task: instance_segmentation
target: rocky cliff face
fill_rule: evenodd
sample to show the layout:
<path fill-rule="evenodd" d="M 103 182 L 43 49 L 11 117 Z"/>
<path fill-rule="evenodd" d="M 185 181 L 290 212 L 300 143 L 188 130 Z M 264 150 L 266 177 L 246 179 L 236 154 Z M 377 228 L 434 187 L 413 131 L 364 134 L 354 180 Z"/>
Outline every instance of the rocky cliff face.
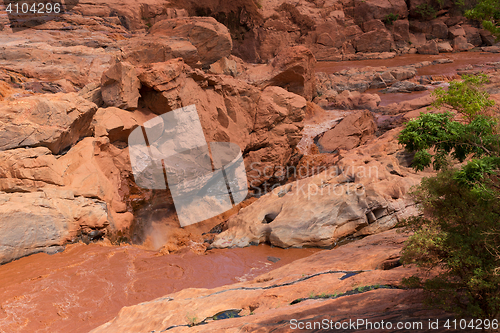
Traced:
<path fill-rule="evenodd" d="M 257 2 L 252 6 L 243 1 L 232 2 L 231 6 L 222 4 L 216 5 L 212 2 L 192 4 L 176 3 L 193 15 L 202 13 L 216 18 L 229 27 L 233 36 L 235 46 L 234 53 L 247 61 L 260 62 L 267 62 L 283 50 L 293 45 L 305 45 L 312 51 L 317 60 L 327 60 L 334 61 L 393 57 L 397 54 L 417 53 L 424 54 L 437 54 L 442 52 L 465 51 L 477 46 L 488 46 L 494 44 L 494 39 L 488 32 L 470 24 L 460 14 L 459 8 L 451 1 L 433 2 L 426 1 L 337 0 L 293 1 L 278 0 Z"/>
<path fill-rule="evenodd" d="M 1 215 L 19 224 L 18 228 L 31 230 L 30 224 L 42 218 L 50 232 L 36 237 L 38 228 L 33 229 L 33 237 L 16 232 L 2 233 L 2 263 L 41 250 L 51 250 L 82 237 L 91 239 L 120 234 L 126 236 L 134 221 L 134 212 L 147 204 L 153 192 L 137 187 L 132 176 L 127 141 L 131 131 L 157 115 L 191 104 L 196 104 L 207 142 L 235 142 L 244 154 L 245 163 L 258 172 L 259 168 L 274 168 L 288 165 L 296 144 L 301 140 L 302 121 L 305 115 L 306 98 L 283 89 L 288 88 L 312 99 L 312 69 L 314 58 L 305 51 L 305 56 L 278 58 L 267 78 L 256 84 L 222 74 L 213 74 L 202 70 L 222 58 L 229 57 L 232 49 L 232 41 L 227 28 L 212 18 L 176 18 L 159 22 L 146 34 L 124 36 L 125 27 L 114 23 L 106 24 L 97 15 L 86 18 L 74 14 L 65 16 L 62 22 L 49 22 L 34 29 L 14 33 L 6 28 L 0 37 L 12 46 L 4 47 L 4 55 L 0 61 L 6 89 L 0 107 L 0 145 L 2 202 L 6 203 Z M 66 213 L 58 213 L 58 209 L 38 210 L 42 203 L 34 197 L 47 199 L 47 207 L 67 206 Z M 56 33 L 48 32 L 56 23 L 64 25 Z M 251 186 L 258 186 L 267 179 L 263 175 Z M 71 32 L 62 28 L 68 25 L 75 27 Z M 93 27 L 92 38 L 88 38 L 89 27 Z M 23 206 L 17 203 L 27 197 Z M 86 5 L 81 3 L 76 12 Z"/>

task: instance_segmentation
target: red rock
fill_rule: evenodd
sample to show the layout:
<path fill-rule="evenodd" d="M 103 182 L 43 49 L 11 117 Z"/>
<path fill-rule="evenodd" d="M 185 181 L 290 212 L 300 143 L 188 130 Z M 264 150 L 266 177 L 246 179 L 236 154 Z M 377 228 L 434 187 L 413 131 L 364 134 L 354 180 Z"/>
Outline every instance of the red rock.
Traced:
<path fill-rule="evenodd" d="M 491 46 L 495 45 L 496 41 L 495 37 L 492 35 L 490 31 L 484 29 L 480 29 L 479 31 L 483 44 L 488 45 L 486 46 Z"/>
<path fill-rule="evenodd" d="M 273 68 L 272 73 L 272 78 L 263 86 L 274 85 L 282 87 L 291 92 L 295 93 L 304 97 L 308 100 L 312 100 L 312 97 L 315 92 L 315 87 L 314 68 L 316 61 L 312 53 L 306 48 L 302 46 L 298 46 L 285 50 L 276 57 L 271 64 Z"/>
<path fill-rule="evenodd" d="M 318 24 L 315 31 L 317 38 L 316 43 L 331 47 L 340 48 L 346 39 L 345 35 L 343 31 L 343 27 L 335 21 L 330 21 L 332 22 L 327 22 L 322 24 Z"/>
<path fill-rule="evenodd" d="M 134 65 L 141 65 L 160 62 L 163 62 L 180 57 L 188 64 L 195 66 L 200 59 L 197 48 L 190 42 L 186 40 L 175 39 L 168 37 L 161 37 L 143 36 L 145 37 L 134 38 L 121 41 L 118 44 L 121 50 L 121 60 L 129 62 Z"/>
<path fill-rule="evenodd" d="M 405 0 L 397 0 L 393 1 L 385 0 L 355 0 L 353 4 L 354 8 L 353 12 L 354 16 L 355 22 L 360 23 L 368 21 L 373 19 L 377 19 L 381 20 L 385 19 L 387 15 L 392 14 L 398 15 L 399 19 L 405 19 L 408 15 L 408 9 Z"/>
<path fill-rule="evenodd" d="M 47 189 L 41 192 L 23 193 L 0 193 L 0 217 L 2 221 L 0 225 L 0 242 L 2 246 L 0 250 L 0 265 L 27 255 L 39 252 L 55 253 L 61 250 L 61 246 L 71 239 L 77 236 L 77 232 L 83 227 L 93 230 L 103 229 L 109 225 L 110 221 L 105 203 L 99 200 L 73 196 L 73 192 L 65 190 Z"/>
<path fill-rule="evenodd" d="M 284 50 L 277 55 L 269 65 L 260 65 L 251 67 L 246 71 L 240 74 L 238 78 L 242 79 L 254 85 L 264 88 L 270 86 L 279 86 L 284 88 L 291 92 L 301 95 L 308 100 L 312 100 L 312 98 L 315 93 L 315 69 L 316 59 L 310 50 L 303 46 L 296 46 Z"/>
<path fill-rule="evenodd" d="M 178 78 L 184 78 L 186 77 L 181 75 L 186 68 L 184 63 L 182 59 L 173 59 L 168 61 L 156 63 L 149 64 L 144 66 L 140 69 L 139 79 L 141 84 L 149 88 L 152 88 L 158 91 L 165 91 L 174 86 L 170 83 Z"/>
<path fill-rule="evenodd" d="M 366 32 L 377 30 L 384 30 L 386 29 L 385 25 L 382 21 L 378 19 L 374 19 L 369 21 L 363 22 L 363 31 Z"/>
<path fill-rule="evenodd" d="M 416 33 L 414 34 L 410 34 L 410 41 L 412 46 L 417 48 L 426 44 L 427 42 L 426 37 L 424 33 Z"/>
<path fill-rule="evenodd" d="M 365 143 L 369 140 L 374 138 L 373 134 L 376 132 L 376 125 L 373 116 L 370 111 L 362 111 L 360 112 L 352 113 L 346 117 L 336 126 L 323 134 L 318 141 L 320 151 L 332 152 L 339 149 L 350 150 L 360 145 Z"/>
<path fill-rule="evenodd" d="M 359 35 L 363 34 L 363 32 L 359 26 L 354 24 L 353 25 L 347 26 L 344 31 L 346 37 L 352 38 L 351 39 Z"/>
<path fill-rule="evenodd" d="M 148 33 L 152 36 L 164 36 L 181 38 L 185 38 L 195 46 L 198 52 L 202 65 L 209 65 L 215 62 L 221 58 L 230 56 L 232 49 L 232 40 L 228 29 L 223 25 L 219 23 L 212 17 L 192 17 L 188 18 L 180 18 L 160 21 L 153 26 Z"/>
<path fill-rule="evenodd" d="M 410 31 L 412 31 L 414 33 L 423 33 L 427 35 L 429 35 L 432 31 L 432 25 L 427 22 L 424 21 L 424 22 L 417 20 L 410 20 L 409 25 L 410 23 Z"/>
<path fill-rule="evenodd" d="M 407 20 L 396 20 L 393 24 L 393 33 L 395 41 L 399 40 L 408 41 L 410 40 L 409 29 L 409 21 Z"/>
<path fill-rule="evenodd" d="M 448 42 L 439 42 L 438 44 L 437 42 L 438 51 L 441 53 L 448 53 L 453 52 L 453 49 L 450 43 Z"/>
<path fill-rule="evenodd" d="M 479 29 L 476 28 L 468 25 L 464 25 L 463 28 L 465 32 L 465 35 L 467 39 L 467 42 L 475 46 L 481 46 L 483 43 L 482 38 L 480 34 Z"/>
<path fill-rule="evenodd" d="M 386 30 L 378 30 L 365 33 L 356 38 L 354 42 L 354 46 L 358 52 L 389 52 L 391 49 L 392 37 L 390 33 Z"/>
<path fill-rule="evenodd" d="M 453 39 L 460 36 L 465 36 L 465 31 L 460 25 L 456 25 L 449 28 L 449 38 L 452 39 Z"/>
<path fill-rule="evenodd" d="M 431 33 L 434 38 L 443 39 L 447 39 L 448 37 L 448 27 L 445 23 L 441 21 L 436 20 L 432 22 L 432 29 Z"/>
<path fill-rule="evenodd" d="M 467 51 L 475 47 L 473 45 L 469 43 L 468 44 L 466 37 L 462 36 L 457 36 L 459 37 L 454 38 L 452 42 L 452 45 L 455 51 Z"/>
<path fill-rule="evenodd" d="M 101 81 L 101 88 L 102 98 L 106 106 L 111 106 L 128 110 L 133 110 L 137 109 L 139 97 L 140 82 L 139 80 L 134 66 L 126 62 L 119 62 L 103 73 Z"/>
<path fill-rule="evenodd" d="M 81 138 L 90 134 L 90 126 L 92 118 L 97 109 L 96 105 L 80 97 L 75 93 L 66 94 L 60 93 L 18 98 L 11 101 L 3 102 L 0 106 L 0 151 L 20 147 L 33 147 L 42 146 L 47 147 L 54 153 L 59 153 L 64 149 L 74 144 Z"/>
<path fill-rule="evenodd" d="M 434 55 L 439 54 L 439 52 L 437 44 L 435 40 L 432 40 L 423 45 L 418 47 L 417 50 L 419 54 L 429 54 Z"/>

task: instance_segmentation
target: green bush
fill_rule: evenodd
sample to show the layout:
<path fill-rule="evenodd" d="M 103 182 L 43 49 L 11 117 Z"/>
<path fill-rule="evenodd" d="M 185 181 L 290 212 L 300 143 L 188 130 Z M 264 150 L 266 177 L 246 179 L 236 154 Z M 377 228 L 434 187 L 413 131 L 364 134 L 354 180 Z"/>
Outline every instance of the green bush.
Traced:
<path fill-rule="evenodd" d="M 385 16 L 384 20 L 383 20 L 385 24 L 392 25 L 397 19 L 398 21 L 399 16 L 398 14 L 390 13 Z"/>
<path fill-rule="evenodd" d="M 301 33 L 304 34 L 311 30 L 313 30 L 316 24 L 314 20 L 308 16 L 300 13 L 298 9 L 294 5 L 287 3 L 283 3 L 278 7 L 278 11 L 283 11 L 289 14 L 291 20 L 301 29 Z"/>
<path fill-rule="evenodd" d="M 498 318 L 500 314 L 500 138 L 497 125 L 499 120 L 488 112 L 493 103 L 481 87 L 487 80 L 484 75 L 464 76 L 462 82 L 452 82 L 448 91 L 440 90 L 435 93 L 438 98 L 434 106 L 446 106 L 453 109 L 458 113 L 422 114 L 418 118 L 407 123 L 398 140 L 408 149 L 416 153 L 413 168 L 420 170 L 431 165 L 437 170 L 442 170 L 436 177 L 426 178 L 411 194 L 421 207 L 422 215 L 407 219 L 403 224 L 407 231 L 413 231 L 403 250 L 402 259 L 405 264 L 412 263 L 432 274 L 424 279 L 414 276 L 403 281 L 407 286 L 423 288 L 428 294 L 427 304 L 468 317 L 488 319 Z M 459 169 L 449 168 L 449 160 L 468 162 Z"/>
<path fill-rule="evenodd" d="M 417 5 L 415 10 L 417 14 L 418 14 L 424 19 L 428 20 L 432 19 L 436 17 L 436 12 L 435 8 L 431 5 L 427 3 L 422 3 L 424 4 Z"/>
<path fill-rule="evenodd" d="M 470 19 L 475 19 L 480 21 L 485 29 L 489 30 L 497 38 L 497 42 L 500 38 L 500 0 L 479 0 L 475 7 L 465 12 L 465 16 Z"/>

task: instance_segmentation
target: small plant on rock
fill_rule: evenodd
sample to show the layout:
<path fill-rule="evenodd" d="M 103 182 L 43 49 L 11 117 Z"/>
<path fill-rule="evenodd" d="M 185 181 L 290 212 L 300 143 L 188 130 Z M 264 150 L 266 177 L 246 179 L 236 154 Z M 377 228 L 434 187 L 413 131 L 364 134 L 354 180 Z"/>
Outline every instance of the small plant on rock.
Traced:
<path fill-rule="evenodd" d="M 186 315 L 186 319 L 188 323 L 189 326 L 195 326 L 197 322 L 197 317 L 194 315 L 190 315 L 188 312 Z"/>
<path fill-rule="evenodd" d="M 385 16 L 384 20 L 383 20 L 385 24 L 390 25 L 392 25 L 395 21 L 399 19 L 399 15 L 398 14 L 390 13 Z"/>

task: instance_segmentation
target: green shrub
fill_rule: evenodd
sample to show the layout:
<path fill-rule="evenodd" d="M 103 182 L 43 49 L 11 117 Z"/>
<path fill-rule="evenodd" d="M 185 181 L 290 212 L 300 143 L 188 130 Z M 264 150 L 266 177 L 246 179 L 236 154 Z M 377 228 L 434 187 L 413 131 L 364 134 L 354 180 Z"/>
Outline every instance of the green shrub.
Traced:
<path fill-rule="evenodd" d="M 423 4 L 416 6 L 416 13 L 420 15 L 423 19 L 428 20 L 432 19 L 436 17 L 436 9 L 431 5 L 427 3 L 423 3 Z"/>
<path fill-rule="evenodd" d="M 477 2 L 475 7 L 465 12 L 465 16 L 470 19 L 474 19 L 480 21 L 485 29 L 489 30 L 497 38 L 497 42 L 500 38 L 500 0 L 481 0 Z"/>
<path fill-rule="evenodd" d="M 421 207 L 422 215 L 407 219 L 403 224 L 407 231 L 413 232 L 403 248 L 402 260 L 405 264 L 412 263 L 435 275 L 424 278 L 414 276 L 403 281 L 407 286 L 423 288 L 428 294 L 427 304 L 465 316 L 486 319 L 498 318 L 500 314 L 500 138 L 497 125 L 499 120 L 488 111 L 494 104 L 481 86 L 488 80 L 485 75 L 464 76 L 462 82 L 452 82 L 448 90 L 436 90 L 436 107 L 446 106 L 455 110 L 459 117 L 450 112 L 438 114 L 421 114 L 418 118 L 407 123 L 399 138 L 400 143 L 408 150 L 416 153 L 413 166 L 418 171 L 433 164 L 434 169 L 441 170 L 436 177 L 426 178 L 411 194 Z M 449 160 L 468 162 L 459 169 L 449 168 Z"/>
<path fill-rule="evenodd" d="M 398 21 L 399 16 L 398 14 L 390 13 L 385 16 L 384 20 L 383 20 L 385 24 L 392 25 L 397 19 Z"/>

